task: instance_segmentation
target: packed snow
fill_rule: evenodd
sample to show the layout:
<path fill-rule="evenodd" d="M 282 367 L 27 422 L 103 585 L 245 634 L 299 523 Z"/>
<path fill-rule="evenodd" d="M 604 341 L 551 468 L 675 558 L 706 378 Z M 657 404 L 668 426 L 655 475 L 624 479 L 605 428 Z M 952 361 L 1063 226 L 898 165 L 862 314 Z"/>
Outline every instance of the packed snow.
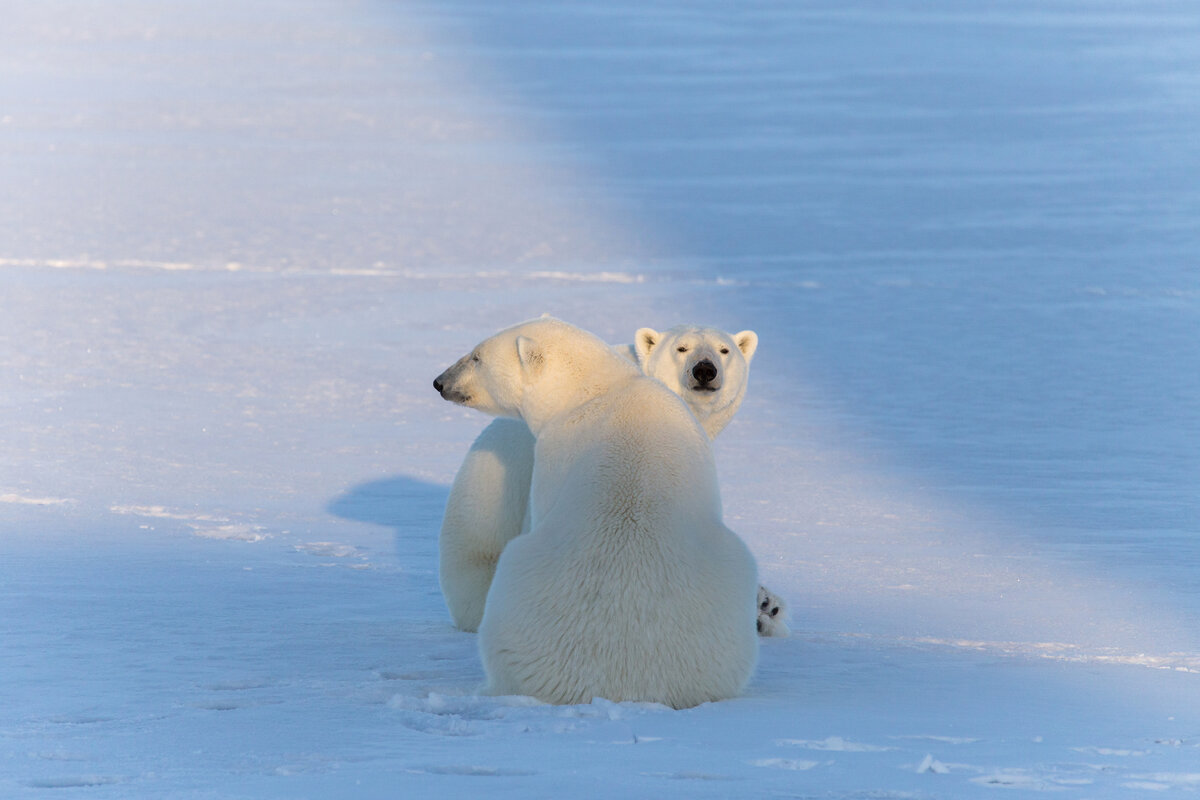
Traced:
<path fill-rule="evenodd" d="M 43 1 L 2 3 L 0 72 L 0 797 L 13 798 L 774 797 L 964 798 L 1045 792 L 1080 798 L 1194 797 L 1200 788 L 1200 20 L 1190 2 L 832 2 L 368 0 Z M 431 379 L 494 330 L 547 311 L 621 344 L 639 327 L 699 323 L 760 334 L 743 410 L 715 443 L 726 519 L 758 557 L 761 580 L 789 601 L 791 638 L 763 640 L 756 674 L 743 697 L 682 711 L 632 702 L 553 707 L 520 697 L 483 697 L 475 636 L 452 629 L 437 584 L 437 534 L 449 484 L 485 417 L 440 400 Z"/>

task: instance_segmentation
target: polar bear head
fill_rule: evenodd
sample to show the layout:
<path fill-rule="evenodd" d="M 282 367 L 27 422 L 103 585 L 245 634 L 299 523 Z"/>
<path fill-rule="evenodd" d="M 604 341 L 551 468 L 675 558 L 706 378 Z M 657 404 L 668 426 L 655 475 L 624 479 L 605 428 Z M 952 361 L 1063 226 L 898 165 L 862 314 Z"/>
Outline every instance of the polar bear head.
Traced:
<path fill-rule="evenodd" d="M 749 365 L 757 347 L 758 337 L 754 331 L 746 330 L 732 335 L 716 328 L 682 325 L 663 332 L 644 327 L 635 333 L 634 350 L 644 373 L 661 381 L 686 402 L 711 438 L 715 437 L 730 421 L 742 402 L 748 381 Z"/>
<path fill-rule="evenodd" d="M 483 341 L 435 379 L 433 385 L 444 399 L 497 416 L 520 417 L 536 432 L 539 422 L 566 408 L 575 406 L 603 392 L 616 380 L 639 374 L 638 368 L 594 335 L 562 321 L 547 316 L 506 329 Z"/>

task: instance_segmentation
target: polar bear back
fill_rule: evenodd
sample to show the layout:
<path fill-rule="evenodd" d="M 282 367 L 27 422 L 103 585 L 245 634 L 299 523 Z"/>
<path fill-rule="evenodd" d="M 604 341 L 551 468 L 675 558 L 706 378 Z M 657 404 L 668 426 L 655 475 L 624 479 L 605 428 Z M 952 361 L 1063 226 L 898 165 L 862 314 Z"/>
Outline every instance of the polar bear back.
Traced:
<path fill-rule="evenodd" d="M 493 694 L 530 694 L 555 704 L 587 702 L 594 698 L 655 701 L 681 708 L 738 694 L 753 669 L 758 645 L 753 624 L 757 582 L 754 563 L 743 543 L 722 524 L 715 469 L 706 435 L 681 400 L 657 381 L 639 376 L 553 419 L 539 431 L 532 490 L 532 531 L 510 542 L 500 559 L 480 630 L 480 645 Z"/>
<path fill-rule="evenodd" d="M 649 514 L 676 513 L 686 510 L 720 519 L 721 511 L 715 465 L 707 437 L 685 404 L 658 381 L 638 375 L 619 391 L 599 397 L 565 414 L 538 437 L 535 447 L 535 468 L 531 486 L 531 529 L 536 526 L 551 502 L 566 503 L 601 515 L 622 510 L 645 522 Z M 685 485 L 691 499 L 684 509 L 676 500 Z M 658 492 L 646 492 L 643 485 L 650 475 Z"/>

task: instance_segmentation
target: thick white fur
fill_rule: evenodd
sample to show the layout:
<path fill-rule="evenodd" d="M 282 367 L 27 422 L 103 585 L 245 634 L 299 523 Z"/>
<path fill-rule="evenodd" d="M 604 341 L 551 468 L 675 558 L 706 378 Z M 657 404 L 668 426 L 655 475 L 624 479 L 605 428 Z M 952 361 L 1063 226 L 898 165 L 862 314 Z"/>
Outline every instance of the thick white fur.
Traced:
<path fill-rule="evenodd" d="M 521 417 L 537 440 L 529 507 L 530 531 L 508 543 L 499 560 L 481 624 L 479 644 L 491 694 L 527 694 L 551 703 L 583 703 L 595 698 L 660 702 L 679 708 L 738 695 L 753 670 L 758 648 L 753 626 L 757 585 L 754 562 L 742 541 L 723 524 L 715 469 L 707 436 L 681 399 L 593 335 L 557 320 L 543 318 L 511 328 L 487 340 L 441 375 L 437 382 L 443 397 L 494 414 Z"/>
<path fill-rule="evenodd" d="M 439 576 L 444 599 L 456 627 L 466 631 L 477 631 L 497 561 L 507 543 L 529 527 L 526 512 L 534 455 L 534 437 L 520 419 L 499 418 L 486 427 L 469 450 L 451 488 L 439 537 Z M 759 340 L 752 330 L 731 335 L 719 329 L 691 325 L 676 327 L 662 333 L 645 327 L 635 333 L 635 343 L 614 348 L 683 398 L 712 439 L 730 422 L 744 398 L 751 362 Z M 773 594 L 765 612 L 761 602 L 757 630 L 764 635 L 787 635 L 782 601 Z M 704 386 L 691 374 L 697 363 L 707 358 L 717 370 L 716 378 Z"/>

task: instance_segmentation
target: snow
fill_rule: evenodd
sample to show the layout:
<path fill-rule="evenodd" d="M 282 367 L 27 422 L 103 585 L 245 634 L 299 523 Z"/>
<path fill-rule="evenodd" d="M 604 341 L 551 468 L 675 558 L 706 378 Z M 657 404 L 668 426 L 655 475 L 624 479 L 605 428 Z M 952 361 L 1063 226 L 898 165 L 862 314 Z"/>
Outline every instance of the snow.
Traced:
<path fill-rule="evenodd" d="M 1052 791 L 1070 797 L 1192 797 L 1200 787 L 1200 273 L 1199 20 L 1188 2 L 839 3 L 386 1 L 48 1 L 5 4 L 0 49 L 0 797 L 126 797 L 976 797 Z M 473 636 L 452 630 L 436 582 L 436 533 L 453 472 L 486 419 L 438 399 L 431 378 L 493 330 L 548 311 L 622 343 L 639 327 L 698 322 L 761 335 L 745 406 L 715 445 L 727 520 L 758 556 L 763 580 L 790 603 L 792 637 L 763 641 L 758 672 L 743 698 L 683 711 L 623 702 L 560 707 L 474 694 L 483 678 Z"/>

